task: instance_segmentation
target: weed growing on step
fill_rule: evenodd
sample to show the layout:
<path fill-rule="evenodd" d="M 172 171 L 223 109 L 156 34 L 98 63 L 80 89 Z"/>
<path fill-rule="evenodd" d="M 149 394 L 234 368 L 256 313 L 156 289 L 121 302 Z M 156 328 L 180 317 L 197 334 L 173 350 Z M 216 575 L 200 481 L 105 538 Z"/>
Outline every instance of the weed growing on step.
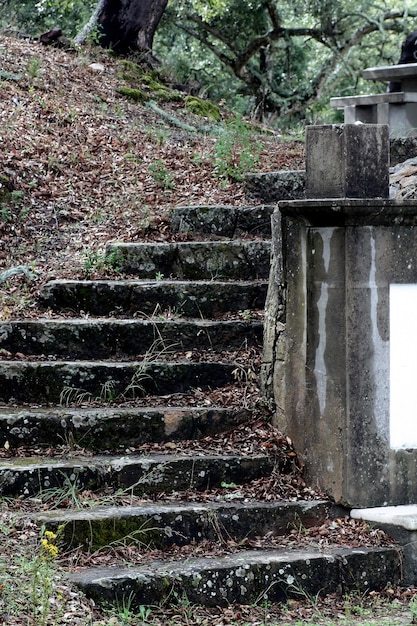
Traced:
<path fill-rule="evenodd" d="M 242 181 L 247 172 L 254 170 L 259 162 L 260 148 L 259 144 L 253 139 L 252 132 L 249 125 L 245 123 L 241 117 L 238 117 L 224 126 L 223 132 L 218 138 L 216 142 L 214 158 L 214 167 L 215 175 L 223 179 L 231 179 L 237 181 Z"/>
<path fill-rule="evenodd" d="M 120 271 L 122 256 L 120 250 L 116 249 L 107 254 L 104 250 L 98 251 L 86 250 L 83 254 L 83 270 L 86 278 L 90 278 L 95 272 L 102 271 L 106 272 L 111 270 L 116 272 L 116 273 Z"/>
<path fill-rule="evenodd" d="M 101 404 L 116 402 L 115 403 L 131 400 L 145 395 L 146 389 L 145 381 L 154 381 L 149 373 L 150 364 L 157 362 L 176 348 L 175 344 L 166 346 L 159 333 L 159 337 L 154 341 L 149 349 L 144 355 L 142 360 L 134 369 L 133 375 L 127 385 L 120 391 L 117 390 L 116 382 L 112 380 L 108 380 L 100 385 L 100 392 L 96 394 L 83 389 L 69 386 L 65 386 L 60 394 L 60 405 L 64 406 L 88 404 L 94 403 Z"/>
<path fill-rule="evenodd" d="M 116 391 L 116 383 L 112 380 L 108 380 L 100 385 L 100 392 L 96 395 L 80 388 L 69 387 L 64 387 L 60 395 L 60 404 L 63 406 L 69 406 L 74 404 L 78 406 L 85 404 L 89 404 L 93 403 L 102 404 L 114 402 L 118 399 L 118 395 Z"/>
<path fill-rule="evenodd" d="M 38 497 L 44 504 L 47 504 L 50 510 L 56 508 L 62 507 L 64 505 L 76 508 L 81 508 L 82 506 L 80 496 L 80 485 L 77 477 L 73 480 L 62 472 L 58 471 L 59 474 L 63 477 L 63 481 L 61 487 L 54 487 L 43 489 L 39 492 Z"/>
<path fill-rule="evenodd" d="M 151 619 L 151 608 L 143 605 L 136 608 L 132 608 L 134 596 L 132 592 L 127 598 L 123 596 L 122 600 L 117 602 L 117 606 L 108 610 L 108 614 L 111 621 L 107 622 L 107 624 L 113 623 L 117 626 L 137 626 L 145 624 L 151 624 L 150 617 Z"/>

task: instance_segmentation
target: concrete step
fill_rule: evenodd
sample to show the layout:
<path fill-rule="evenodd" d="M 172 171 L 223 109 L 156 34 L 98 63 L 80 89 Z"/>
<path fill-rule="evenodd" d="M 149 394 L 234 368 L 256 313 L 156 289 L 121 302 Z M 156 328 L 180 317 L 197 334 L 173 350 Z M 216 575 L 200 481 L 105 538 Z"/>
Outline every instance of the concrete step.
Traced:
<path fill-rule="evenodd" d="M 71 574 L 71 580 L 98 603 L 114 603 L 129 599 L 129 605 L 132 609 L 149 605 L 175 604 L 175 598 L 187 598 L 188 603 L 210 606 L 224 606 L 235 602 L 245 605 L 262 602 L 280 602 L 292 597 L 324 595 L 335 592 L 363 592 L 385 588 L 389 580 L 392 585 L 398 581 L 400 572 L 400 556 L 394 548 L 335 548 L 329 547 L 319 550 L 309 549 L 297 551 L 274 550 L 268 551 L 242 551 L 217 557 L 191 558 L 184 561 L 161 561 L 142 566 L 122 569 L 110 568 L 88 569 Z"/>
<path fill-rule="evenodd" d="M 172 278 L 184 280 L 225 279 L 267 279 L 269 275 L 271 245 L 269 241 L 259 240 L 253 241 L 231 240 L 227 241 L 212 241 L 160 243 L 114 243 L 106 245 L 106 254 L 117 258 L 117 266 L 123 272 L 136 275 L 140 278 L 148 278 L 155 279 L 158 273 L 167 278 Z"/>
<path fill-rule="evenodd" d="M 150 360 L 146 361 L 120 362 L 90 361 L 44 361 L 36 362 L 0 360 L 0 402 L 52 403 L 66 405 L 79 405 L 86 401 L 106 402 L 127 400 L 148 395 L 162 395 L 185 392 L 198 387 L 204 390 L 221 387 L 236 382 L 236 372 L 242 369 L 234 363 L 208 362 L 159 362 Z"/>
<path fill-rule="evenodd" d="M 48 319 L 27 320 L 0 323 L 0 347 L 13 354 L 20 353 L 27 355 L 50 355 L 75 359 L 107 358 L 114 357 L 121 358 L 145 353 L 153 348 L 156 343 L 172 351 L 199 350 L 211 349 L 220 352 L 248 346 L 262 346 L 263 323 L 259 321 L 161 320 L 144 320 L 68 319 L 62 320 Z"/>
<path fill-rule="evenodd" d="M 46 512 L 36 516 L 36 521 L 45 528 L 56 532 L 59 526 L 63 529 L 59 539 L 66 550 L 79 546 L 89 550 L 97 550 L 119 541 L 127 545 L 139 542 L 146 549 L 164 549 L 174 544 L 180 546 L 195 542 L 208 541 L 218 542 L 225 538 L 233 538 L 236 542 L 246 539 L 252 539 L 269 533 L 274 536 L 287 534 L 289 527 L 309 527 L 323 524 L 329 512 L 329 501 L 271 502 L 252 501 L 244 503 L 238 502 L 184 502 L 146 503 L 139 506 L 104 506 L 78 510 L 59 510 Z"/>
<path fill-rule="evenodd" d="M 417 579 L 417 504 L 407 504 L 405 505 L 387 506 L 358 509 L 352 509 L 350 514 L 353 519 L 360 519 L 375 527 L 384 531 L 397 542 L 402 554 L 402 584 L 407 585 L 414 586 Z"/>
<path fill-rule="evenodd" d="M 52 409 L 39 409 L 7 408 L 0 409 L 0 448 L 7 444 L 11 450 L 25 445 L 31 447 L 52 447 L 62 445 L 79 446 L 87 450 L 100 451 L 110 451 L 134 447 L 147 443 L 198 439 L 230 429 L 249 420 L 252 414 L 250 410 L 242 408 L 232 409 L 217 407 L 168 407 L 150 408 L 129 407 L 109 408 L 105 407 L 93 408 L 70 408 L 56 407 Z"/>
<path fill-rule="evenodd" d="M 250 455 L 188 454 L 174 454 L 109 456 L 103 455 L 91 457 L 76 456 L 72 458 L 64 458 L 20 457 L 0 460 L 0 492 L 2 496 L 35 496 L 52 490 L 58 494 L 58 490 L 70 500 L 73 494 L 87 489 L 96 491 L 105 487 L 126 490 L 132 495 L 155 494 L 163 492 L 182 491 L 187 489 L 202 490 L 219 486 L 221 482 L 238 484 L 269 475 L 277 463 L 269 455 Z M 282 462 L 283 471 L 290 471 L 283 460 Z"/>
<path fill-rule="evenodd" d="M 83 312 L 97 316 L 128 316 L 166 314 L 175 314 L 182 317 L 211 318 L 230 312 L 245 311 L 264 308 L 267 289 L 267 281 L 166 281 L 116 280 L 85 281 L 55 280 L 46 284 L 41 291 L 40 296 L 41 305 L 56 311 L 75 313 Z"/>
<path fill-rule="evenodd" d="M 170 219 L 172 229 L 177 232 L 210 234 L 220 237 L 226 237 L 231 238 L 247 234 L 271 238 L 271 216 L 275 208 L 275 205 L 237 206 L 214 205 L 212 206 L 185 206 L 172 209 Z"/>
<path fill-rule="evenodd" d="M 279 170 L 281 171 L 262 173 L 250 173 L 245 176 L 245 188 L 246 196 L 253 201 L 276 203 L 282 200 L 293 200 L 305 198 L 306 174 L 305 170 Z"/>

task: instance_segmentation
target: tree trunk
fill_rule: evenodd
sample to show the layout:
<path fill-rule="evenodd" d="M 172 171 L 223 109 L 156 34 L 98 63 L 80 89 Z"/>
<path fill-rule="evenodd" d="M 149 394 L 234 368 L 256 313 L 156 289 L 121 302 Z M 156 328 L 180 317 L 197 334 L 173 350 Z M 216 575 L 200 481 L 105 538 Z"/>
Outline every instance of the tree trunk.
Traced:
<path fill-rule="evenodd" d="M 133 52 L 151 53 L 154 34 L 169 0 L 100 0 L 90 20 L 76 39 L 80 43 L 85 42 L 89 35 L 95 35 L 100 46 L 110 48 L 118 54 L 127 54 Z"/>

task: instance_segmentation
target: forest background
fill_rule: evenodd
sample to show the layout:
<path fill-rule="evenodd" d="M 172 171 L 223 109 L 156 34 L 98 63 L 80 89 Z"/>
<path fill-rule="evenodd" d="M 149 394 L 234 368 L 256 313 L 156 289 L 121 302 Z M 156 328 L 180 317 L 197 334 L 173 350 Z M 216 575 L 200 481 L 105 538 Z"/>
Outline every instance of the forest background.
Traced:
<path fill-rule="evenodd" d="M 197 91 L 199 95 L 224 104 L 235 113 L 254 118 L 281 130 L 297 125 L 342 122 L 341 112 L 329 109 L 329 97 L 383 91 L 386 87 L 362 80 L 361 71 L 367 67 L 397 63 L 403 38 L 416 28 L 417 10 L 406 2 L 391 0 L 373 2 L 369 0 L 284 0 L 277 2 L 266 0 L 170 0 L 155 33 L 152 52 L 160 62 L 165 74 Z M 67 38 L 73 38 L 88 21 L 98 3 L 93 0 L 0 0 L 0 28 L 4 31 L 36 37 L 51 28 L 59 27 Z M 99 32 L 90 32 L 90 43 L 99 43 Z"/>

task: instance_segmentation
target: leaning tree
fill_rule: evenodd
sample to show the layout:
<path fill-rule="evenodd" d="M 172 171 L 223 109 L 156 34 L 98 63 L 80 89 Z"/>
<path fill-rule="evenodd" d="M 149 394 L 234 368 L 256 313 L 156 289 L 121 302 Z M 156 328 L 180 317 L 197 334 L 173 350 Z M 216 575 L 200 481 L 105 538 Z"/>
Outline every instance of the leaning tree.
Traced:
<path fill-rule="evenodd" d="M 99 0 L 94 12 L 89 21 L 77 37 L 77 42 L 84 43 L 89 35 L 104 48 L 111 48 L 116 54 L 126 54 L 134 52 L 139 52 L 147 54 L 151 53 L 155 31 L 166 7 L 168 0 Z"/>

